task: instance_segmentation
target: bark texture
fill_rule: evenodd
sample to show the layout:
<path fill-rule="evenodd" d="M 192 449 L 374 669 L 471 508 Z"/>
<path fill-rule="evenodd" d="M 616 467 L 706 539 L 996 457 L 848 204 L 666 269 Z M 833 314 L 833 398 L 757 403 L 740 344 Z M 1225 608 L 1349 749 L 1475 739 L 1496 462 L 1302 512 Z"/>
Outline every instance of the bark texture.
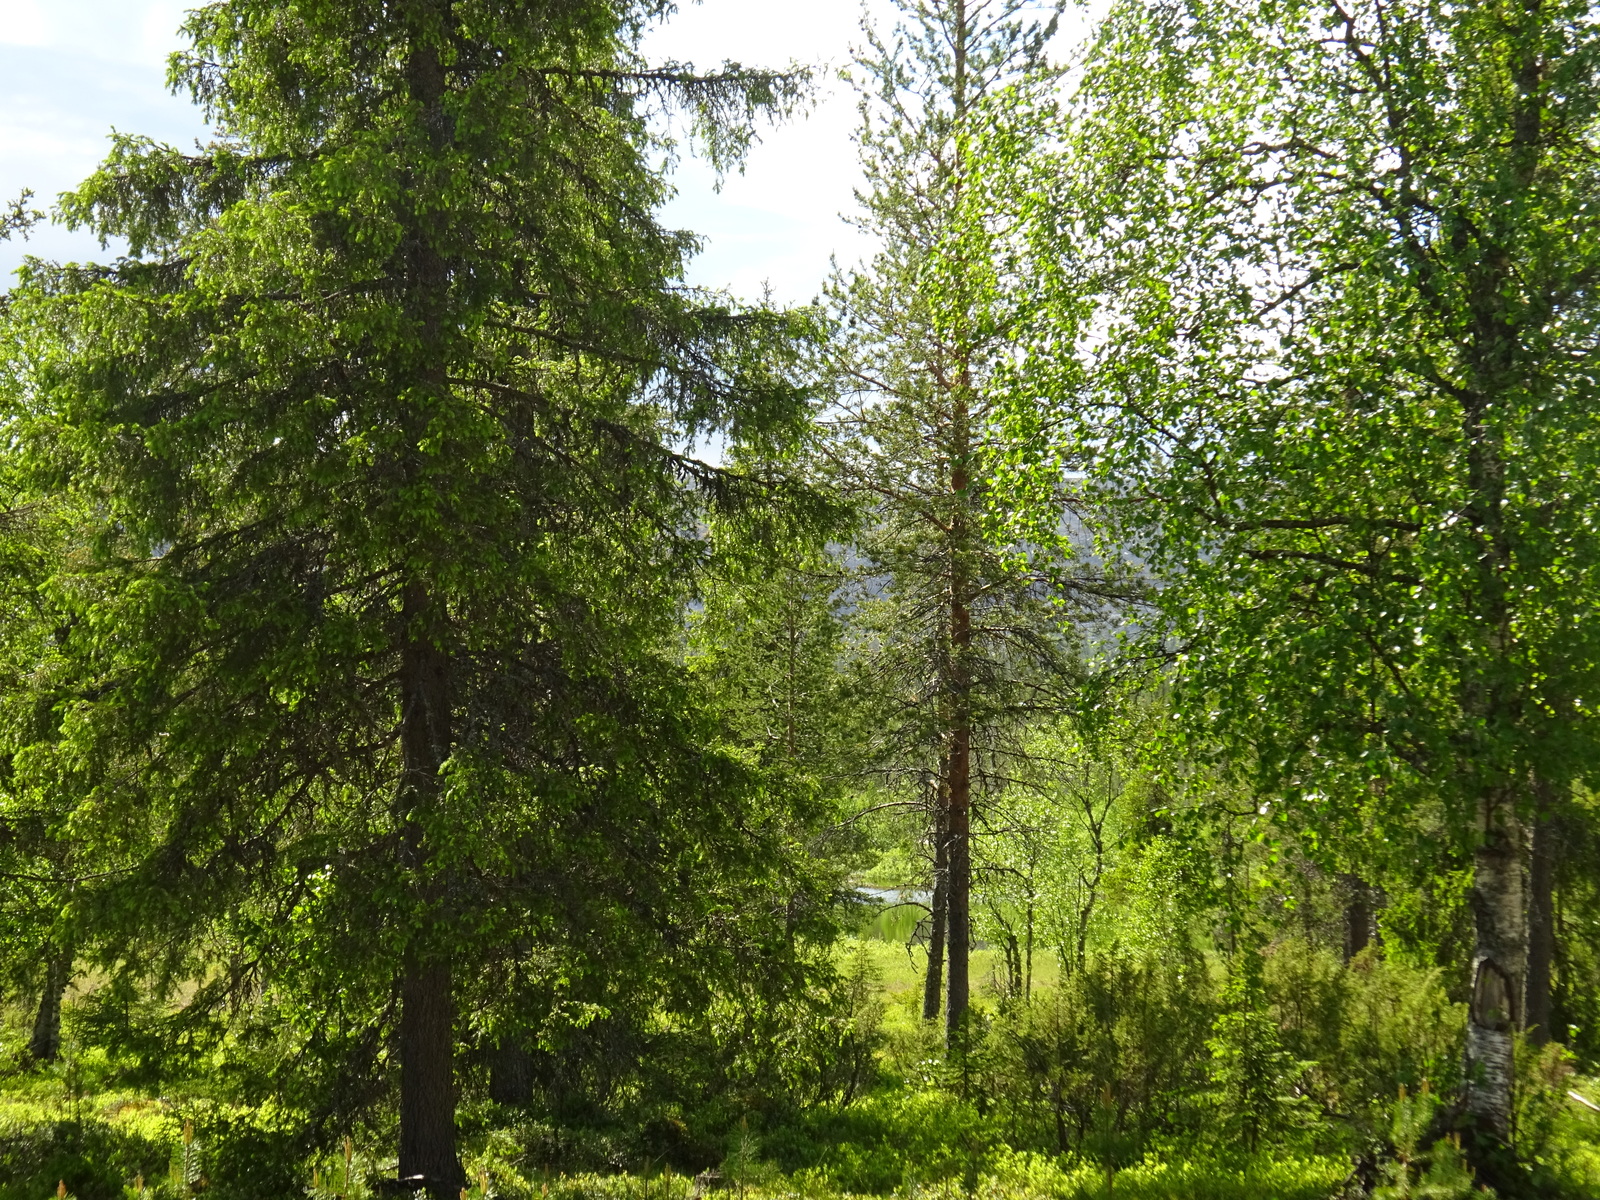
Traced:
<path fill-rule="evenodd" d="M 1542 806 L 1531 828 L 1528 882 L 1528 954 L 1523 1018 L 1530 1040 L 1542 1046 L 1551 1036 L 1552 986 L 1556 936 L 1554 906 L 1554 888 L 1559 856 L 1559 837 L 1557 819 L 1547 806 Z"/>
<path fill-rule="evenodd" d="M 972 345 L 958 343 L 953 348 L 954 387 L 951 391 L 950 484 L 954 503 L 951 523 L 949 689 L 949 821 L 948 976 L 946 1014 L 947 1046 L 956 1046 L 969 1004 L 970 908 L 971 868 L 970 837 L 973 672 L 972 581 L 969 558 L 971 540 L 976 534 L 970 515 L 972 442 L 970 401 L 973 393 Z M 967 57 L 971 37 L 966 0 L 955 0 L 951 10 L 953 63 L 952 106 L 956 122 L 964 122 L 968 108 Z M 954 166 L 957 203 L 965 183 L 964 142 L 957 136 Z"/>
<path fill-rule="evenodd" d="M 1469 385 L 1460 391 L 1467 486 L 1463 515 L 1475 542 L 1476 571 L 1470 608 L 1483 625 L 1485 656 L 1463 676 L 1462 713 L 1474 727 L 1510 744 L 1516 737 L 1522 704 L 1504 683 L 1514 676 L 1518 637 L 1509 585 L 1520 549 L 1515 532 L 1507 527 L 1507 463 L 1514 452 L 1499 402 L 1538 379 L 1521 340 L 1530 312 L 1515 310 L 1511 298 L 1522 294 L 1517 228 L 1510 222 L 1514 207 L 1509 198 L 1481 224 L 1474 213 L 1451 212 L 1447 223 L 1465 286 L 1467 336 L 1462 347 Z M 1515 803 L 1527 779 L 1515 761 L 1494 764 L 1497 748 L 1492 739 L 1468 752 L 1467 761 L 1487 767 L 1476 790 L 1477 844 L 1471 902 L 1476 934 L 1467 1035 L 1467 1112 L 1480 1131 L 1504 1144 L 1511 1135 L 1515 1031 L 1523 1024 L 1528 962 L 1529 917 L 1526 830 Z M 1540 37 L 1525 37 L 1508 65 L 1517 90 L 1509 112 L 1504 179 L 1516 193 L 1530 194 L 1542 165 L 1544 88 Z M 1507 18 L 1531 17 L 1530 33 L 1538 21 L 1536 4 Z"/>
<path fill-rule="evenodd" d="M 934 802 L 934 869 L 927 968 L 923 1001 L 923 1018 L 928 1021 L 936 1021 L 943 1007 L 943 979 L 948 901 L 948 834 L 946 781 L 941 777 L 936 787 Z"/>
<path fill-rule="evenodd" d="M 440 771 L 451 747 L 449 657 L 438 641 L 437 619 L 424 588 L 412 584 L 406 599 L 408 638 L 402 661 L 402 747 L 405 777 L 403 783 L 406 867 L 413 880 L 414 900 L 424 918 L 403 961 L 400 1032 L 401 1085 L 399 1175 L 440 1198 L 455 1197 L 466 1178 L 456 1153 L 454 1057 L 454 1000 L 450 961 L 434 925 L 446 915 L 446 896 L 433 874 L 426 825 L 440 792 Z"/>
<path fill-rule="evenodd" d="M 533 1094 L 533 1059 L 531 1054 L 515 1039 L 503 1038 L 495 1043 L 490 1064 L 489 1097 L 497 1103 L 513 1106 L 525 1106 L 532 1102 Z"/>
<path fill-rule="evenodd" d="M 1499 791 L 1480 799 L 1480 842 L 1475 858 L 1471 902 L 1475 926 L 1475 951 L 1467 1036 L 1468 1085 L 1466 1110 L 1488 1131 L 1503 1141 L 1510 1136 L 1511 1100 L 1514 1075 L 1514 1034 L 1522 1021 L 1522 994 L 1527 971 L 1528 913 L 1524 852 L 1525 832 L 1510 795 Z"/>
<path fill-rule="evenodd" d="M 399 1178 L 441 1200 L 452 1200 L 467 1180 L 456 1154 L 455 1103 L 453 1062 L 454 1034 L 453 989 L 448 965 L 436 956 L 408 957 L 402 985 L 401 1042 L 401 1078 Z"/>
<path fill-rule="evenodd" d="M 454 1197 L 466 1179 L 456 1153 L 454 1057 L 454 1000 L 450 961 L 433 924 L 444 916 L 446 899 L 432 872 L 425 823 L 440 791 L 439 773 L 450 749 L 449 658 L 435 641 L 428 601 L 423 589 L 413 585 L 406 600 L 410 638 L 403 657 L 401 738 L 405 769 L 402 793 L 409 805 L 405 818 L 405 853 L 423 923 L 406 954 L 403 966 L 400 1032 L 401 1086 L 399 1175 L 441 1198 Z"/>
<path fill-rule="evenodd" d="M 1357 876 L 1346 874 L 1340 878 L 1345 890 L 1344 923 L 1344 958 L 1347 963 L 1358 955 L 1371 943 L 1374 923 L 1374 911 L 1371 888 Z"/>
<path fill-rule="evenodd" d="M 948 950 L 947 1041 L 953 1041 L 958 1036 L 969 1002 L 970 908 L 971 867 L 970 846 L 970 728 L 957 726 L 951 757 L 951 788 L 949 849 Z"/>
<path fill-rule="evenodd" d="M 424 569 L 415 569 L 404 590 L 400 680 L 402 777 L 398 795 L 404 859 L 420 921 L 402 961 L 400 1049 L 401 1076 L 399 1178 L 441 1200 L 453 1200 L 467 1180 L 456 1150 L 454 1056 L 454 994 L 447 944 L 448 898 L 434 865 L 429 833 L 441 793 L 441 771 L 452 749 L 452 695 L 447 614 L 431 589 Z M 419 345 L 414 372 L 423 394 L 448 394 L 444 360 L 445 310 L 450 280 L 448 264 L 419 216 L 402 251 L 408 308 L 417 324 Z M 411 0 L 414 39 L 405 68 L 410 98 L 419 107 L 431 148 L 442 153 L 453 139 L 453 127 L 444 103 L 447 79 L 432 27 L 450 24 L 451 0 Z M 404 417 L 408 425 L 404 473 L 409 481 L 425 478 L 420 445 L 428 429 L 428 415 L 417 403 Z M 418 545 L 419 559 L 425 562 L 436 547 Z"/>
<path fill-rule="evenodd" d="M 71 952 L 56 952 L 47 960 L 46 975 L 29 1043 L 29 1056 L 34 1063 L 54 1063 L 60 1055 L 62 1001 L 71 976 Z"/>

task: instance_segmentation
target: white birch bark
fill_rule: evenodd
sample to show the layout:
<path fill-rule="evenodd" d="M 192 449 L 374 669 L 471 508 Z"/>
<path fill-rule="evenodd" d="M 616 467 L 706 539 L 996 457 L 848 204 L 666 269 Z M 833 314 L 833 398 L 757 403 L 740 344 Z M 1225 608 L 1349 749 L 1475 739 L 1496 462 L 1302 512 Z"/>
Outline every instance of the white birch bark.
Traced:
<path fill-rule="evenodd" d="M 1525 829 L 1515 810 L 1513 795 L 1496 789 L 1479 802 L 1479 843 L 1475 856 L 1471 901 L 1475 926 L 1473 981 L 1467 1033 L 1467 1111 L 1502 1140 L 1511 1136 L 1514 1073 L 1514 1038 L 1523 1018 L 1521 1003 L 1527 966 L 1528 922 Z"/>

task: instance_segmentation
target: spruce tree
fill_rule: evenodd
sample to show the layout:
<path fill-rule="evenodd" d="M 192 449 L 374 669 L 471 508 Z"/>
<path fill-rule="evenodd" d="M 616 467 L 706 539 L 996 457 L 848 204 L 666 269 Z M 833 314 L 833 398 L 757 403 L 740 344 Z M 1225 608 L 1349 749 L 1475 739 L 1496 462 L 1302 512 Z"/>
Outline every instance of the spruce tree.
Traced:
<path fill-rule="evenodd" d="M 546 999 L 565 977 L 552 959 L 605 949 L 621 974 L 655 971 L 668 995 L 706 987 L 680 927 L 729 874 L 768 878 L 778 843 L 750 814 L 762 801 L 759 775 L 724 751 L 676 657 L 683 607 L 708 547 L 696 531 L 705 506 L 745 515 L 779 507 L 780 483 L 705 466 L 673 448 L 709 429 L 773 450 L 800 426 L 807 406 L 789 374 L 797 326 L 782 315 L 736 309 L 678 284 L 694 239 L 662 228 L 653 214 L 667 193 L 651 111 L 676 103 L 723 163 L 740 152 L 757 111 L 781 109 L 799 95 L 795 76 L 646 66 L 637 39 L 668 5 L 577 0 L 535 5 L 498 0 L 219 0 L 193 12 L 171 75 L 217 122 L 218 139 L 192 154 L 122 135 L 101 170 L 61 203 L 65 219 L 130 247 L 110 266 L 30 266 L 14 300 L 22 439 L 33 487 L 70 497 L 87 518 L 51 586 L 71 607 L 50 700 L 57 720 L 23 755 L 17 790 L 71 797 L 73 830 L 103 869 L 74 899 L 121 973 L 205 979 L 197 1004 L 290 989 L 310 1015 L 309 1045 L 344 1046 L 343 1073 L 356 1093 L 399 1072 L 399 1176 L 437 1196 L 456 1196 L 455 1063 L 469 997 L 489 1021 L 518 1002 L 491 981 L 543 974 Z"/>

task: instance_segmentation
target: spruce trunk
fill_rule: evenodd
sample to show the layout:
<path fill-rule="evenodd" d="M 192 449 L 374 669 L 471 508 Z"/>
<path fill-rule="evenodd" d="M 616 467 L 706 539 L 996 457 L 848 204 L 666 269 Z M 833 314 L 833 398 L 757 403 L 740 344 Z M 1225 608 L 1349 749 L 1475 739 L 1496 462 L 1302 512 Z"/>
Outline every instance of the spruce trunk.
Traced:
<path fill-rule="evenodd" d="M 440 644 L 437 620 L 425 588 L 414 584 L 406 592 L 407 643 L 403 654 L 401 736 L 405 776 L 401 788 L 406 806 L 404 818 L 406 866 L 420 918 L 404 959 L 401 989 L 400 1048 L 401 1078 L 399 1176 L 443 1200 L 455 1197 L 466 1179 L 456 1152 L 454 1057 L 454 1001 L 450 959 L 439 933 L 449 917 L 443 887 L 436 874 L 426 826 L 440 794 L 440 774 L 451 744 L 449 656 Z"/>
<path fill-rule="evenodd" d="M 1373 908 L 1370 889 L 1365 881 L 1354 875 L 1345 875 L 1341 878 L 1345 886 L 1346 896 L 1344 911 L 1344 956 L 1347 963 L 1357 956 L 1370 944 L 1373 924 Z"/>
<path fill-rule="evenodd" d="M 399 1176 L 443 1200 L 455 1197 L 466 1179 L 456 1149 L 454 1058 L 454 997 L 448 948 L 441 934 L 448 926 L 447 900 L 433 858 L 428 829 L 441 793 L 441 772 L 452 747 L 450 659 L 446 644 L 446 616 L 424 580 L 415 578 L 405 588 L 401 682 L 404 823 L 406 864 L 419 914 L 403 964 L 400 1053 L 401 1075 Z M 419 224 L 403 254 L 408 300 L 419 330 L 418 383 L 441 396 L 449 387 L 443 365 L 444 305 L 450 282 L 449 266 L 433 242 L 433 231 Z M 421 111 L 432 149 L 442 153 L 452 140 L 452 125 L 444 104 L 446 78 L 440 51 L 429 39 L 432 20 L 450 11 L 450 0 L 414 0 L 415 29 L 420 32 L 407 61 L 408 92 Z M 422 469 L 421 444 L 427 433 L 426 413 L 408 413 L 406 477 L 415 478 Z"/>
<path fill-rule="evenodd" d="M 516 1039 L 502 1037 L 495 1043 L 490 1064 L 489 1093 L 491 1101 L 510 1106 L 526 1106 L 531 1102 L 533 1093 L 533 1057 Z"/>
<path fill-rule="evenodd" d="M 455 1104 L 453 1064 L 454 1032 L 453 992 L 449 964 L 436 954 L 414 953 L 407 956 L 402 984 L 402 1009 L 400 1025 L 401 1084 L 399 1178 L 441 1200 L 452 1200 L 466 1181 L 456 1153 Z"/>

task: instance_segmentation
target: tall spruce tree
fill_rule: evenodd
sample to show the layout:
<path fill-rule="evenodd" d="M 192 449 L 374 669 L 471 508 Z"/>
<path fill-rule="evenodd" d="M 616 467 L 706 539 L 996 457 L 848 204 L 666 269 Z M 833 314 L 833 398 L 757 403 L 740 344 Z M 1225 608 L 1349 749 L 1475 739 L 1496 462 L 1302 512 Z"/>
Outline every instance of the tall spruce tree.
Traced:
<path fill-rule="evenodd" d="M 75 951 L 69 900 L 79 866 L 67 821 L 72 807 L 56 794 L 23 795 L 12 785 L 18 776 L 13 754 L 52 722 L 48 703 L 40 704 L 39 687 L 60 664 L 54 649 L 63 611 L 47 588 L 74 525 L 71 515 L 49 497 L 32 493 L 14 455 L 0 460 L 0 670 L 0 948 L 0 974 L 37 999 L 27 1056 L 38 1065 L 56 1060 L 61 1046 L 61 1002 L 71 980 Z"/>
<path fill-rule="evenodd" d="M 968 1006 L 971 928 L 973 796 L 1003 757 L 1002 731 L 1058 684 L 1066 646 L 1035 569 L 991 544 L 986 521 L 995 444 L 988 382 L 995 365 L 1011 353 L 1013 330 L 996 296 L 1006 215 L 989 209 L 976 186 L 978 146 L 1002 128 L 999 113 L 1029 112 L 1026 101 L 1047 93 L 1056 77 L 1045 56 L 1062 5 L 1024 0 L 906 0 L 890 33 L 866 29 L 868 49 L 853 65 L 861 98 L 858 142 L 866 179 L 857 223 L 883 245 L 867 265 L 840 278 L 831 293 L 842 331 L 836 365 L 843 397 L 832 415 L 833 437 L 826 450 L 833 478 L 869 515 L 859 546 L 862 572 L 881 584 L 872 640 L 879 685 L 893 698 L 880 752 L 885 769 L 927 798 L 933 889 L 924 1017 L 936 1020 L 943 1002 L 949 1036 L 955 1037 Z M 1006 110 L 998 102 L 1006 90 L 1025 99 Z"/>
<path fill-rule="evenodd" d="M 1421 859 L 1419 812 L 1431 811 L 1471 869 L 1475 947 L 1470 965 L 1467 1112 L 1489 1144 L 1511 1131 L 1514 1035 L 1530 1020 L 1543 1021 L 1547 939 L 1528 936 L 1549 915 L 1547 847 L 1529 856 L 1529 832 L 1592 767 L 1600 644 L 1594 608 L 1597 512 L 1594 276 L 1600 263 L 1593 142 L 1600 105 L 1600 42 L 1586 4 L 1117 4 L 1092 56 L 1074 151 L 1038 174 L 1035 353 L 1017 376 L 1015 423 L 1025 433 L 1062 421 L 1065 453 L 1092 465 L 1101 496 L 1121 514 L 1121 535 L 1164 580 L 1151 633 L 1178 649 L 1176 707 L 1202 748 L 1219 746 L 1269 797 L 1268 812 L 1310 833 L 1308 845 Z"/>
<path fill-rule="evenodd" d="M 704 994 L 692 909 L 715 905 L 725 876 L 771 881 L 779 845 L 756 771 L 723 751 L 676 658 L 683 605 L 708 545 L 695 532 L 705 503 L 733 516 L 781 507 L 782 482 L 706 467 L 672 448 L 708 428 L 771 450 L 795 432 L 807 409 L 789 374 L 797 326 L 782 315 L 735 310 L 677 284 L 694 243 L 653 216 L 667 193 L 649 115 L 656 102 L 680 104 L 722 162 L 741 151 L 756 115 L 797 99 L 795 76 L 646 66 L 637 37 L 669 4 L 576 0 L 534 5 L 504 0 L 219 0 L 193 12 L 171 75 L 218 123 L 218 139 L 194 154 L 120 135 L 104 167 L 61 204 L 64 218 L 130 247 L 112 266 L 30 266 L 13 300 L 21 436 L 33 486 L 69 496 L 89 517 L 50 586 L 67 604 L 50 730 L 17 755 L 16 792 L 71 797 L 73 833 L 99 866 L 73 896 L 120 973 L 204 980 L 194 1003 L 296 990 L 315 1045 L 344 1045 L 343 1076 L 358 1094 L 399 1075 L 399 1176 L 439 1197 L 458 1194 L 455 1062 L 468 1000 L 489 1011 L 515 1005 L 492 981 L 533 977 L 559 1008 L 562 957 L 605 948 L 617 974 L 656 972 L 664 1001 Z M 762 977 L 782 977 L 783 937 L 775 937 Z"/>

